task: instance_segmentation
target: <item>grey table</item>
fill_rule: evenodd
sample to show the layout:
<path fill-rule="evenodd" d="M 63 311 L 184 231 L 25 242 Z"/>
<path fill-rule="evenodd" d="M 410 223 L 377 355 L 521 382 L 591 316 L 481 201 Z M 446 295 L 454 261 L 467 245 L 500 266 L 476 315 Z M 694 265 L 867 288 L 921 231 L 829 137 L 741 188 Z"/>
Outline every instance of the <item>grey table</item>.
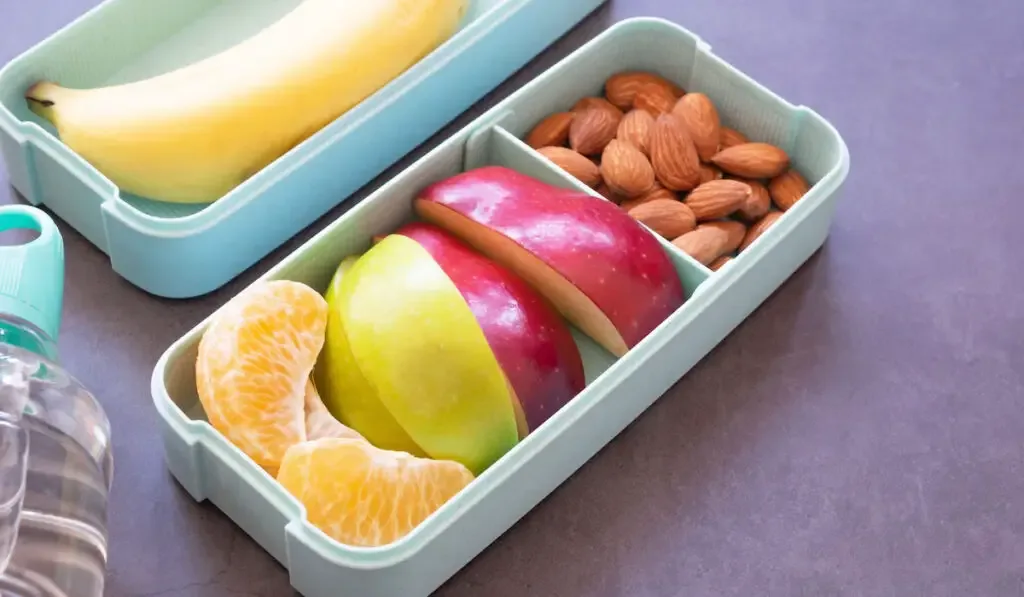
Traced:
<path fill-rule="evenodd" d="M 474 109 L 475 115 L 616 20 L 635 15 L 664 15 L 700 33 L 718 53 L 787 98 L 813 106 L 839 126 L 852 151 L 852 173 L 829 240 L 817 255 L 663 398 L 538 507 L 440 589 L 439 595 L 646 597 L 733 595 L 1007 596 L 1024 594 L 1024 280 L 1017 243 L 1024 189 L 1024 40 L 1024 4 L 1017 0 L 971 3 L 954 0 L 614 0 Z M 195 301 L 174 302 L 150 297 L 114 275 L 105 256 L 64 225 L 67 257 L 66 307 L 60 345 L 67 366 L 103 400 L 114 425 L 116 476 L 110 507 L 109 597 L 261 595 L 290 595 L 286 571 L 212 506 L 192 502 L 164 468 L 149 391 L 151 368 L 166 346 L 345 208 L 333 212 L 222 291 Z M 0 1 L 0 61 L 5 61 L 90 7 L 96 0 Z M 472 118 L 468 113 L 426 145 L 431 146 Z M 0 179 L 0 201 L 21 201 Z"/>

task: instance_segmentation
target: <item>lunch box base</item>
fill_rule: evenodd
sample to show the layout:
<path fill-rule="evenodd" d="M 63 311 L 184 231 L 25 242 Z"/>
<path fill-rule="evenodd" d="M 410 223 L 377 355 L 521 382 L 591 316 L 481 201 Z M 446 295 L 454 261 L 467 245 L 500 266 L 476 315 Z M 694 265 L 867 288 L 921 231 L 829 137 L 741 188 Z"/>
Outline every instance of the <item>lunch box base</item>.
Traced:
<path fill-rule="evenodd" d="M 642 69 L 665 75 L 688 90 L 706 92 L 719 108 L 724 122 L 755 139 L 780 145 L 812 184 L 811 191 L 735 259 L 715 273 L 659 237 L 688 295 L 685 303 L 623 357 L 617 359 L 574 330 L 585 364 L 587 385 L 584 390 L 404 538 L 378 548 L 354 548 L 333 541 L 306 521 L 303 507 L 273 479 L 206 422 L 197 400 L 194 371 L 197 345 L 209 318 L 165 351 L 154 372 L 152 390 L 160 421 L 168 468 L 196 500 L 210 500 L 289 570 L 292 585 L 306 597 L 428 595 L 520 519 L 650 406 L 751 313 L 821 246 L 828 234 L 837 199 L 849 167 L 847 149 L 834 127 L 810 109 L 791 105 L 714 56 L 703 42 L 681 27 L 659 19 L 640 18 L 615 25 L 415 162 L 278 264 L 260 280 L 290 279 L 323 291 L 342 258 L 367 251 L 375 234 L 387 234 L 413 218 L 412 201 L 425 186 L 470 168 L 498 164 L 562 187 L 594 193 L 520 141 L 543 116 L 568 108 L 583 96 L 599 94 L 605 78 L 621 70 Z"/>

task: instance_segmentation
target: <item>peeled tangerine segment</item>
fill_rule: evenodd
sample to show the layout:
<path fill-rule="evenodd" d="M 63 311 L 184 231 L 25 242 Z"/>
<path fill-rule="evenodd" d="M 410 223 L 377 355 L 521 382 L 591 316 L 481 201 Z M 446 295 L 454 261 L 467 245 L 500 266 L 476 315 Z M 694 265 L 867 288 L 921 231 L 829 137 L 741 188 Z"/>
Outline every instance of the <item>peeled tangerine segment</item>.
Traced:
<path fill-rule="evenodd" d="M 405 536 L 473 480 L 473 474 L 463 466 L 455 462 L 414 457 L 406 453 L 379 449 L 362 440 L 326 438 L 294 445 L 286 454 L 277 477 L 279 483 L 305 506 L 308 521 L 331 538 L 350 546 L 369 547 L 386 545 Z"/>
<path fill-rule="evenodd" d="M 478 474 L 518 443 L 518 433 L 510 387 L 473 314 L 450 279 L 418 242 L 400 235 L 389 235 L 374 246 L 355 263 L 340 283 L 338 301 L 354 360 L 394 419 L 427 454 L 434 458 L 455 460 Z"/>
<path fill-rule="evenodd" d="M 304 284 L 281 280 L 258 283 L 250 287 L 228 302 L 213 318 L 199 343 L 196 370 L 197 392 L 210 424 L 259 465 L 272 473 L 276 471 L 286 450 L 292 445 L 306 440 L 305 395 L 309 375 L 323 343 L 327 319 L 327 304 L 320 294 Z"/>
<path fill-rule="evenodd" d="M 366 440 L 359 433 L 341 423 L 331 414 L 322 401 L 312 380 L 307 380 L 305 392 L 305 418 L 306 436 L 308 440 L 312 440 L 330 437 L 339 438 L 361 439 Z"/>
<path fill-rule="evenodd" d="M 369 382 L 356 362 L 349 343 L 338 299 L 341 284 L 359 257 L 353 256 L 343 260 L 332 278 L 326 294 L 329 311 L 325 342 L 314 371 L 314 380 L 327 409 L 344 424 L 356 430 L 375 446 L 386 449 L 404 451 L 417 456 L 425 456 L 424 452 L 409 436 L 381 401 L 375 389 Z"/>

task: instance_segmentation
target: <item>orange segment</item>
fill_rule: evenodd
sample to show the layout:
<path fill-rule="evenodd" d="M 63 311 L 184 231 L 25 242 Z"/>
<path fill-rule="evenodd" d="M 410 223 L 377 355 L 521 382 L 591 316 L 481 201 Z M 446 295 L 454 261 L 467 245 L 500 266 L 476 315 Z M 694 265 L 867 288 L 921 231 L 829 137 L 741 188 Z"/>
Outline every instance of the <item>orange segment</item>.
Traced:
<path fill-rule="evenodd" d="M 353 546 L 381 546 L 402 538 L 475 478 L 467 468 L 457 462 L 420 458 L 402 452 L 379 449 L 364 441 L 349 439 L 326 438 L 294 445 L 286 452 L 276 479 L 305 506 L 309 522 L 337 541 Z"/>
<path fill-rule="evenodd" d="M 305 391 L 305 415 L 306 437 L 309 441 L 329 437 L 357 439 L 364 440 L 362 435 L 338 421 L 330 412 L 322 400 L 312 380 L 307 380 Z"/>
<path fill-rule="evenodd" d="M 327 302 L 314 290 L 304 284 L 287 281 L 271 281 L 252 286 L 233 298 L 215 315 L 199 343 L 196 372 L 198 394 L 210 424 L 258 464 L 273 474 L 289 446 L 306 440 L 304 397 L 307 380 L 323 343 L 327 317 Z"/>

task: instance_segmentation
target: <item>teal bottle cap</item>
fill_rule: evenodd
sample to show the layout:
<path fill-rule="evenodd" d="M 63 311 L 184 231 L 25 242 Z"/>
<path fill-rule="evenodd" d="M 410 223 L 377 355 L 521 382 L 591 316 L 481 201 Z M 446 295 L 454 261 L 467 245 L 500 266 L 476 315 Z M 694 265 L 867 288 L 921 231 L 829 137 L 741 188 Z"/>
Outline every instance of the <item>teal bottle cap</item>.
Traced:
<path fill-rule="evenodd" d="M 38 231 L 38 237 L 25 244 L 13 246 L 0 246 L 0 312 L 18 317 L 34 325 L 55 341 L 60 327 L 63 295 L 64 253 L 62 238 L 52 219 L 43 211 L 30 206 L 18 205 L 0 206 L 0 230 L 26 229 Z"/>

